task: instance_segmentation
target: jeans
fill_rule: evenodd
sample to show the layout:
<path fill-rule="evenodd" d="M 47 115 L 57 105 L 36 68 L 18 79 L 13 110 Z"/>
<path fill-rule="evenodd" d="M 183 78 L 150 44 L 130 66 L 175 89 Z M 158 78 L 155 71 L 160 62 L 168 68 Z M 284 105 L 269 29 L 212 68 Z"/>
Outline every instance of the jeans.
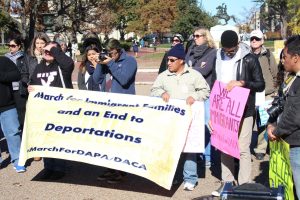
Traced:
<path fill-rule="evenodd" d="M 300 199 L 300 158 L 300 147 L 292 147 L 294 148 L 290 148 L 290 160 L 293 176 L 294 183 L 296 190 L 296 194 L 297 192 L 298 199 Z"/>
<path fill-rule="evenodd" d="M 184 166 L 183 172 L 184 182 L 187 182 L 195 185 L 198 181 L 197 166 L 197 161 L 196 163 L 197 158 L 197 154 L 195 153 L 185 153 Z"/>
<path fill-rule="evenodd" d="M 11 162 L 16 166 L 18 165 L 21 142 L 21 139 L 19 127 L 19 123 L 18 119 L 17 110 L 14 108 L 9 110 L 1 112 L 0 113 L 0 120 L 1 128 L 6 139 L 11 159 Z"/>
<path fill-rule="evenodd" d="M 204 156 L 205 156 L 205 162 L 211 162 L 211 149 L 210 136 L 210 132 L 208 128 L 208 124 L 210 119 L 210 100 L 208 99 L 204 101 L 205 111 L 205 146 L 206 144 Z"/>

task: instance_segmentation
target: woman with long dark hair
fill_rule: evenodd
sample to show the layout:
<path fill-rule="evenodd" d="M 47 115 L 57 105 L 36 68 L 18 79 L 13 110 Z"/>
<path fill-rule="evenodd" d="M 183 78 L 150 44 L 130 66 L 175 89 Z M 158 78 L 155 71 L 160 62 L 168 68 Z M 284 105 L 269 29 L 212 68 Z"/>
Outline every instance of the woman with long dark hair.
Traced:
<path fill-rule="evenodd" d="M 26 102 L 27 98 L 23 95 L 22 94 L 22 85 L 21 81 L 17 81 L 12 83 L 14 100 L 15 100 L 18 117 L 20 125 L 20 129 L 22 130 L 24 122 L 25 114 Z M 7 45 L 9 48 L 9 52 L 5 54 L 5 56 L 15 63 L 21 73 L 22 71 L 22 65 L 24 57 L 24 53 L 22 50 L 22 42 L 21 38 L 13 38 L 9 40 L 9 44 Z"/>
<path fill-rule="evenodd" d="M 105 81 L 103 81 L 104 84 L 99 85 L 93 80 L 93 76 L 94 71 L 99 64 L 98 64 L 98 60 L 100 52 L 98 48 L 95 46 L 88 46 L 85 50 L 81 64 L 79 67 L 78 76 L 78 89 L 83 90 L 101 91 L 105 91 Z"/>

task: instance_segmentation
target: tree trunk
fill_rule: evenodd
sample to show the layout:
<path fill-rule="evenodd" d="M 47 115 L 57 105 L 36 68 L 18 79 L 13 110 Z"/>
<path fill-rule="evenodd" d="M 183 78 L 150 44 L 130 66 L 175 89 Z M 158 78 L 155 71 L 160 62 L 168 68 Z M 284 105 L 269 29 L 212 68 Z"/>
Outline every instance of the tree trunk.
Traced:
<path fill-rule="evenodd" d="M 282 21 L 281 34 L 283 39 L 286 40 L 287 36 L 287 29 L 288 25 L 287 18 L 286 16 L 282 16 Z"/>
<path fill-rule="evenodd" d="M 120 41 L 125 41 L 125 34 L 124 30 L 119 29 L 121 30 L 119 30 L 120 34 Z"/>

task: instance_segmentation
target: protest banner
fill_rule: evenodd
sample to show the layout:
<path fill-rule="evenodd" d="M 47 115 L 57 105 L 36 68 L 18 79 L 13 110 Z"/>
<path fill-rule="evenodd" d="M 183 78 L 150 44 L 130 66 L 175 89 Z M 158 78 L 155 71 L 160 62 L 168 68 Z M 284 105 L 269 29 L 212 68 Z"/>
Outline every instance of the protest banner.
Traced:
<path fill-rule="evenodd" d="M 280 185 L 284 185 L 285 200 L 294 200 L 293 184 L 292 173 L 292 169 L 291 169 L 289 156 L 290 152 L 289 144 L 282 140 L 278 140 L 280 141 L 274 141 L 269 143 L 270 145 L 270 151 L 269 172 L 269 182 L 271 187 L 275 187 L 276 188 Z"/>
<path fill-rule="evenodd" d="M 210 97 L 210 109 L 211 123 L 213 128 L 213 132 L 211 136 L 211 144 L 224 153 L 225 153 L 239 159 L 240 157 L 238 142 L 238 135 L 241 119 L 243 115 L 245 106 L 248 98 L 249 93 L 249 89 L 238 87 L 234 87 L 229 93 L 226 89 L 226 85 L 220 81 L 216 81 L 213 87 Z"/>
<path fill-rule="evenodd" d="M 205 150 L 205 127 L 204 110 L 205 110 L 204 106 L 204 102 L 196 101 L 192 106 L 192 116 L 193 116 L 191 124 L 188 133 L 185 146 L 183 152 L 188 153 L 203 153 Z"/>
<path fill-rule="evenodd" d="M 78 161 L 120 170 L 141 176 L 153 181 L 166 189 L 170 189 L 180 155 L 183 149 L 192 117 L 191 107 L 183 100 L 172 99 L 166 104 L 161 98 L 141 96 L 67 89 L 50 87 L 35 86 L 35 91 L 31 92 L 28 101 L 20 155 L 19 164 L 24 165 L 27 159 L 34 157 L 47 157 Z"/>

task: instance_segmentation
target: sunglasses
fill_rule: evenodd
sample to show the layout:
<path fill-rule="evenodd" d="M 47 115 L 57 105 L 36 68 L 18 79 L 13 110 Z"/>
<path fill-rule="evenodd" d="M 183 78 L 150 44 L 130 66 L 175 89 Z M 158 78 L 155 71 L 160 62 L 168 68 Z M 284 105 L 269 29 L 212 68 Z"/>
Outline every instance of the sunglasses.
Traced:
<path fill-rule="evenodd" d="M 181 41 L 177 39 L 173 39 L 172 41 L 174 42 L 178 42 L 179 43 Z"/>
<path fill-rule="evenodd" d="M 205 35 L 194 34 L 196 35 L 193 35 L 193 37 L 198 39 L 199 38 Z"/>
<path fill-rule="evenodd" d="M 250 41 L 256 40 L 257 41 L 261 41 L 263 39 L 256 37 L 252 37 L 251 36 Z"/>
<path fill-rule="evenodd" d="M 179 59 L 167 59 L 167 61 L 172 63 L 178 60 Z"/>
<path fill-rule="evenodd" d="M 18 46 L 16 45 L 15 45 L 11 44 L 13 45 L 8 44 L 7 46 L 10 48 L 11 47 L 12 48 L 16 48 Z"/>

